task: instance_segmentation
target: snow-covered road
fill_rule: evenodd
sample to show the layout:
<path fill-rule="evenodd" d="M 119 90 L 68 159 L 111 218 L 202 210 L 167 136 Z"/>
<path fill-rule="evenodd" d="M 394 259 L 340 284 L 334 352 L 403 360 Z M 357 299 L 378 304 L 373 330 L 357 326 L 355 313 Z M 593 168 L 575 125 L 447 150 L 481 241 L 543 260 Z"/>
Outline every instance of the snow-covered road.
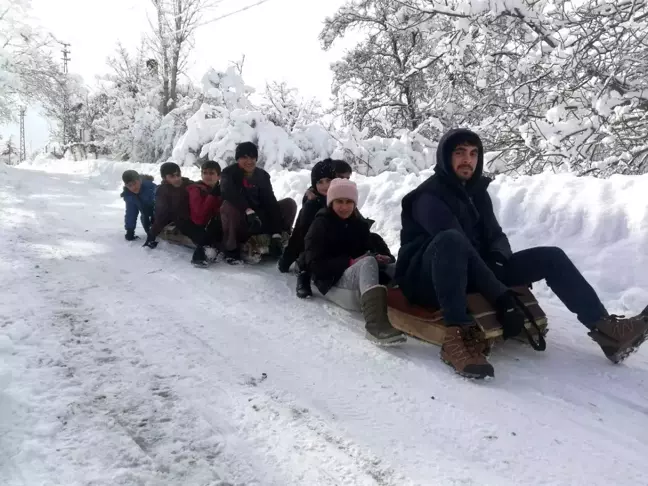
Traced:
<path fill-rule="evenodd" d="M 349 314 L 317 300 L 302 302 L 293 296 L 294 277 L 280 275 L 273 266 L 241 267 L 216 266 L 206 271 L 189 266 L 189 251 L 163 243 L 153 252 L 123 240 L 123 206 L 115 191 L 102 190 L 83 176 L 0 168 L 0 485 L 309 485 L 573 485 L 647 484 L 648 465 L 648 346 L 619 366 L 610 365 L 574 318 L 542 289 L 539 295 L 551 321 L 547 353 L 537 353 L 515 342 L 497 348 L 492 359 L 497 374 L 494 382 L 474 383 L 455 376 L 438 360 L 438 348 L 411 341 L 401 349 L 381 350 L 364 339 L 361 323 Z"/>

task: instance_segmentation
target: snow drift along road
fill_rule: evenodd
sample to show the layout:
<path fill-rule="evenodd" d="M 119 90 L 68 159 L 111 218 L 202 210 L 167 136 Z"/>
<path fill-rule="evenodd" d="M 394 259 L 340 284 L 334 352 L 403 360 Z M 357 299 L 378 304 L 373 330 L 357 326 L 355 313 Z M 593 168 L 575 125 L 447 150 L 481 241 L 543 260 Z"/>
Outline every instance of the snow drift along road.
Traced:
<path fill-rule="evenodd" d="M 163 243 L 153 252 L 123 241 L 123 206 L 117 191 L 122 166 L 80 163 L 74 175 L 0 167 L 1 234 L 0 375 L 0 484 L 251 485 L 642 484 L 648 472 L 647 347 L 620 366 L 610 365 L 573 316 L 565 312 L 543 285 L 535 289 L 550 318 L 549 350 L 539 354 L 521 345 L 508 343 L 494 351 L 495 380 L 483 385 L 456 378 L 438 359 L 438 349 L 412 341 L 399 350 L 381 351 L 362 338 L 362 326 L 352 315 L 317 300 L 302 302 L 293 297 L 294 280 L 269 267 L 194 269 L 188 264 L 189 252 Z M 575 259 L 613 311 L 639 311 L 647 301 L 648 177 L 599 181 L 561 176 L 496 181 L 492 190 L 503 223 L 516 247 L 560 243 Z M 374 179 L 360 179 L 364 213 L 376 219 L 396 247 L 398 199 L 421 178 L 386 173 Z M 306 174 L 275 174 L 277 193 L 297 196 L 305 188 Z"/>

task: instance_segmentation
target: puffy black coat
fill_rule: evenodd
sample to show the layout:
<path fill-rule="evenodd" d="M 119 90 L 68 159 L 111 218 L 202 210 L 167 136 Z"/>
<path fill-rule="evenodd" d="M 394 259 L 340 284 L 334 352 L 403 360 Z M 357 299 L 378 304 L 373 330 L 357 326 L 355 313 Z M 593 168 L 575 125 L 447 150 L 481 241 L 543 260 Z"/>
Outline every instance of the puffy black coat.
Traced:
<path fill-rule="evenodd" d="M 287 246 L 284 251 L 283 256 L 284 263 L 288 266 L 298 259 L 299 255 L 304 251 L 305 237 L 318 212 L 326 207 L 326 196 L 315 193 L 317 197 L 311 200 L 305 200 L 299 213 Z"/>
<path fill-rule="evenodd" d="M 236 163 L 227 167 L 222 171 L 220 184 L 222 200 L 234 205 L 243 213 L 248 209 L 253 209 L 261 219 L 266 229 L 271 233 L 281 233 L 283 224 L 280 208 L 273 190 L 270 174 L 257 166 L 251 177 L 245 179 L 244 172 Z"/>
<path fill-rule="evenodd" d="M 311 274 L 315 284 L 322 294 L 326 294 L 337 282 L 350 265 L 350 261 L 368 252 L 389 256 L 394 262 L 394 258 L 385 242 L 379 235 L 370 232 L 370 223 L 354 215 L 345 220 L 338 217 L 329 207 L 318 212 L 305 237 L 304 265 Z"/>
<path fill-rule="evenodd" d="M 429 269 L 422 268 L 421 259 L 424 251 L 437 234 L 444 230 L 455 229 L 463 233 L 471 242 L 485 260 L 500 259 L 509 259 L 512 253 L 509 241 L 498 222 L 494 213 L 492 201 L 487 191 L 491 180 L 483 175 L 483 148 L 480 142 L 478 162 L 472 178 L 463 185 L 452 169 L 452 151 L 455 147 L 457 138 L 470 134 L 478 137 L 468 130 L 458 129 L 446 133 L 440 141 L 437 150 L 437 163 L 435 169 L 435 174 L 403 198 L 401 218 L 402 224 L 401 241 L 396 270 L 396 280 L 410 302 L 424 305 L 427 301 L 431 278 Z M 414 207 L 419 198 L 424 198 L 425 211 L 415 215 Z"/>

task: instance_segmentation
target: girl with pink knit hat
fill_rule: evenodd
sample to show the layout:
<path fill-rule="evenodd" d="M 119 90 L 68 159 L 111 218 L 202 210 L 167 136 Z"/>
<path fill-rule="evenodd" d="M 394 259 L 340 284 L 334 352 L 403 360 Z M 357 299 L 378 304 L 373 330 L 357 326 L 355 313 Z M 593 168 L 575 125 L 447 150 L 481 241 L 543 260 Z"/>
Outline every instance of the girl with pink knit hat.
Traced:
<path fill-rule="evenodd" d="M 387 288 L 380 284 L 381 272 L 392 266 L 395 260 L 382 238 L 377 238 L 370 231 L 370 223 L 357 215 L 358 191 L 355 182 L 340 178 L 331 181 L 327 194 L 327 208 L 321 210 L 311 225 L 306 236 L 304 258 L 305 264 L 317 288 L 325 298 L 349 310 L 361 311 L 364 315 L 367 338 L 378 344 L 385 345 L 399 344 L 406 341 L 405 335 L 390 324 L 387 313 Z"/>

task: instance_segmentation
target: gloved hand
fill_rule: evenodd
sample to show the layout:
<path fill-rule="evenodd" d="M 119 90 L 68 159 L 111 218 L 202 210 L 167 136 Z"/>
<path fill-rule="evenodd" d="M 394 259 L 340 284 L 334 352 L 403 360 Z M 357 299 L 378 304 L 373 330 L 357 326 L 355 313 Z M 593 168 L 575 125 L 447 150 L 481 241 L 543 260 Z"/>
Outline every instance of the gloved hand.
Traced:
<path fill-rule="evenodd" d="M 525 325 L 526 317 L 519 306 L 525 304 L 520 304 L 514 291 L 510 290 L 497 299 L 495 306 L 496 310 L 496 314 L 498 321 L 502 327 L 504 340 L 517 336 L 521 333 Z"/>
<path fill-rule="evenodd" d="M 253 211 L 246 214 L 246 218 L 248 229 L 248 233 L 253 235 L 258 234 L 262 231 L 262 227 L 263 225 L 261 220 L 256 213 Z"/>
<path fill-rule="evenodd" d="M 283 255 L 278 259 L 278 261 L 277 266 L 280 272 L 283 273 L 288 273 L 291 265 L 287 265 Z"/>
<path fill-rule="evenodd" d="M 133 241 L 139 239 L 139 236 L 136 236 L 134 232 L 134 229 L 131 229 L 126 231 L 125 238 L 128 241 Z"/>
<path fill-rule="evenodd" d="M 151 249 L 155 249 L 158 245 L 158 242 L 156 241 L 154 237 L 148 236 L 147 235 L 147 239 L 143 246 L 143 247 L 147 247 Z"/>

